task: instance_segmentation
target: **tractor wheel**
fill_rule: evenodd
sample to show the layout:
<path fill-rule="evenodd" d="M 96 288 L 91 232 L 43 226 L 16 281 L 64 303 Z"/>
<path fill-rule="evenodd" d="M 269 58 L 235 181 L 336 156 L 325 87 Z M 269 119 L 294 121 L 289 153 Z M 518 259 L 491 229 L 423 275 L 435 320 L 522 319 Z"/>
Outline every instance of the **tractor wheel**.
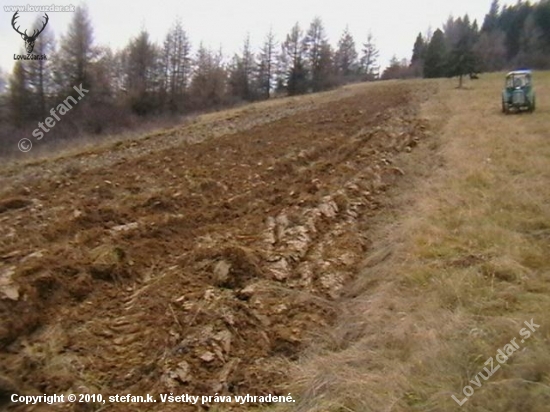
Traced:
<path fill-rule="evenodd" d="M 502 104 L 502 112 L 506 114 L 509 114 L 510 111 L 508 103 L 503 101 Z"/>
<path fill-rule="evenodd" d="M 531 112 L 534 112 L 536 107 L 536 99 L 534 98 L 533 97 L 533 101 L 531 106 L 530 109 Z"/>

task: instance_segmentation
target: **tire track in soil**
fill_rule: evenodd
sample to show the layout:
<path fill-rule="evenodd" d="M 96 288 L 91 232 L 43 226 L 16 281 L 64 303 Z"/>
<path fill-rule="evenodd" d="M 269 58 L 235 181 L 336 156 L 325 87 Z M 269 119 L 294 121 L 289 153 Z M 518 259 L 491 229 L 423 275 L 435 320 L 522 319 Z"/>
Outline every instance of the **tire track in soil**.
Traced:
<path fill-rule="evenodd" d="M 106 396 L 117 393 L 266 394 L 286 394 L 287 362 L 295 360 L 315 331 L 327 326 L 334 318 L 340 289 L 352 278 L 368 244 L 368 220 L 379 209 L 384 189 L 404 172 L 392 164 L 397 153 L 413 148 L 426 132 L 426 123 L 417 118 L 418 91 L 404 85 L 395 84 L 373 89 L 369 96 L 354 96 L 229 135 L 159 151 L 112 165 L 109 169 L 75 170 L 46 179 L 5 196 L 28 200 L 30 207 L 7 211 L 2 222 L 11 234 L 0 245 L 1 273 L 9 273 L 22 299 L 0 299 L 0 315 L 9 327 L 0 330 L 0 374 L 16 382 L 22 391 L 100 393 Z M 157 404 L 147 406 L 147 410 L 197 410 L 190 406 Z M 106 410 L 142 410 L 139 405 L 111 404 Z"/>

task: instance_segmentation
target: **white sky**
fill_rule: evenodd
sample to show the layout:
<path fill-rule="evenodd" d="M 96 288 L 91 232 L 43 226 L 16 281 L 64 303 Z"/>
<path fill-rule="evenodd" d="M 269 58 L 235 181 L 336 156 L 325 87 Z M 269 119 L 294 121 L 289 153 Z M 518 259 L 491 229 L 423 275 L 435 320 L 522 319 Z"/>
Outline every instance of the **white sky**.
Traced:
<path fill-rule="evenodd" d="M 221 45 L 226 57 L 239 50 L 247 33 L 251 36 L 252 45 L 257 49 L 271 26 L 280 43 L 296 21 L 305 31 L 314 17 L 319 16 L 323 21 L 331 44 L 335 46 L 344 28 L 348 25 L 358 47 L 366 40 L 368 32 L 372 31 L 380 52 L 379 64 L 385 66 L 394 54 L 401 58 L 410 58 L 414 41 L 419 31 L 425 33 L 430 26 L 433 30 L 442 25 L 451 14 L 457 17 L 468 13 L 472 21 L 477 18 L 480 27 L 492 0 L 343 0 L 333 1 L 311 0 L 274 0 L 269 2 L 262 0 L 164 0 L 150 1 L 89 0 L 87 3 L 94 28 L 95 39 L 97 44 L 121 48 L 144 27 L 149 31 L 152 40 L 160 44 L 176 16 L 180 17 L 196 51 L 200 41 L 217 50 Z M 11 26 L 12 13 L 4 11 L 3 5 L 79 5 L 80 1 L 68 0 L 0 0 L 0 67 L 5 71 L 10 71 L 13 64 L 13 54 L 22 52 L 23 41 Z M 49 13 L 49 25 L 58 39 L 66 30 L 73 13 Z M 38 13 L 20 13 L 21 29 L 31 26 Z M 501 4 L 514 4 L 516 0 L 500 0 Z"/>

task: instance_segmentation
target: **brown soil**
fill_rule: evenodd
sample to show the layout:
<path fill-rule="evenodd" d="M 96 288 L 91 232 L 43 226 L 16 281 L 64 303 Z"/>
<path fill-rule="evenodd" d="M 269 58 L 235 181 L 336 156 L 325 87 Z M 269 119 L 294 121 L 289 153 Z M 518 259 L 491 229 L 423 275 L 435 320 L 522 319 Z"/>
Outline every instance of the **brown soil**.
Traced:
<path fill-rule="evenodd" d="M 80 393 L 185 394 L 288 394 L 288 363 L 296 360 L 314 334 L 329 326 L 336 316 L 336 302 L 343 287 L 354 277 L 369 245 L 369 220 L 382 207 L 385 189 L 404 173 L 394 162 L 400 152 L 410 151 L 425 135 L 427 123 L 417 117 L 416 107 L 424 94 L 410 84 L 390 83 L 382 86 L 360 87 L 354 92 L 306 105 L 300 110 L 271 112 L 268 106 L 240 114 L 249 120 L 221 134 L 214 124 L 210 136 L 206 125 L 198 125 L 202 138 L 168 145 L 162 142 L 179 133 L 194 134 L 193 124 L 131 144 L 119 144 L 104 152 L 83 154 L 4 171 L 4 186 L 0 201 L 0 379 L 24 394 Z M 193 406 L 157 403 L 148 405 L 113 403 L 101 410 L 116 411 L 151 410 L 198 410 Z M 48 406 L 48 410 L 90 410 L 81 405 Z"/>

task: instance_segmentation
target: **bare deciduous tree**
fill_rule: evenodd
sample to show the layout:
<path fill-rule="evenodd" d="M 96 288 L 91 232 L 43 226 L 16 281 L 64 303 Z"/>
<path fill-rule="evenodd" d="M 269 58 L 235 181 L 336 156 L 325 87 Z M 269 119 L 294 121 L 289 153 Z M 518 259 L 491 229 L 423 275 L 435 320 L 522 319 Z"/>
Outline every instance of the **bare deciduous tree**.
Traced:
<path fill-rule="evenodd" d="M 374 37 L 370 31 L 367 37 L 367 42 L 363 44 L 361 63 L 362 71 L 364 75 L 366 80 L 374 80 L 378 78 L 378 74 L 379 68 L 377 64 L 378 63 L 379 51 L 376 46 Z"/>
<path fill-rule="evenodd" d="M 335 62 L 339 77 L 341 82 L 345 83 L 351 80 L 353 80 L 358 73 L 359 68 L 358 59 L 358 54 L 356 48 L 355 42 L 347 26 L 338 43 L 338 47 L 335 56 Z"/>
<path fill-rule="evenodd" d="M 282 46 L 282 62 L 285 62 L 287 66 L 286 81 L 286 88 L 289 95 L 303 94 L 307 92 L 307 70 L 305 64 L 305 53 L 304 42 L 302 36 L 302 31 L 298 23 L 296 23 L 291 30 Z"/>
<path fill-rule="evenodd" d="M 162 78 L 163 92 L 168 96 L 168 106 L 171 111 L 180 111 L 183 109 L 185 96 L 189 84 L 192 67 L 191 50 L 191 44 L 187 34 L 183 28 L 181 21 L 178 18 L 167 34 L 163 45 L 162 64 L 163 80 Z"/>
<path fill-rule="evenodd" d="M 275 76 L 276 63 L 275 60 L 275 51 L 277 44 L 272 30 L 270 30 L 265 39 L 259 54 L 257 76 L 256 84 L 257 84 L 259 95 L 265 99 L 269 99 L 271 91 L 273 87 L 273 80 Z"/>
<path fill-rule="evenodd" d="M 89 69 L 96 56 L 96 51 L 94 46 L 93 31 L 91 22 L 89 16 L 88 9 L 84 6 L 78 6 L 74 14 L 66 34 L 61 37 L 58 59 L 60 65 L 58 73 L 61 86 L 64 90 L 71 90 L 74 85 L 83 84 L 84 88 L 90 88 L 91 84 Z"/>

